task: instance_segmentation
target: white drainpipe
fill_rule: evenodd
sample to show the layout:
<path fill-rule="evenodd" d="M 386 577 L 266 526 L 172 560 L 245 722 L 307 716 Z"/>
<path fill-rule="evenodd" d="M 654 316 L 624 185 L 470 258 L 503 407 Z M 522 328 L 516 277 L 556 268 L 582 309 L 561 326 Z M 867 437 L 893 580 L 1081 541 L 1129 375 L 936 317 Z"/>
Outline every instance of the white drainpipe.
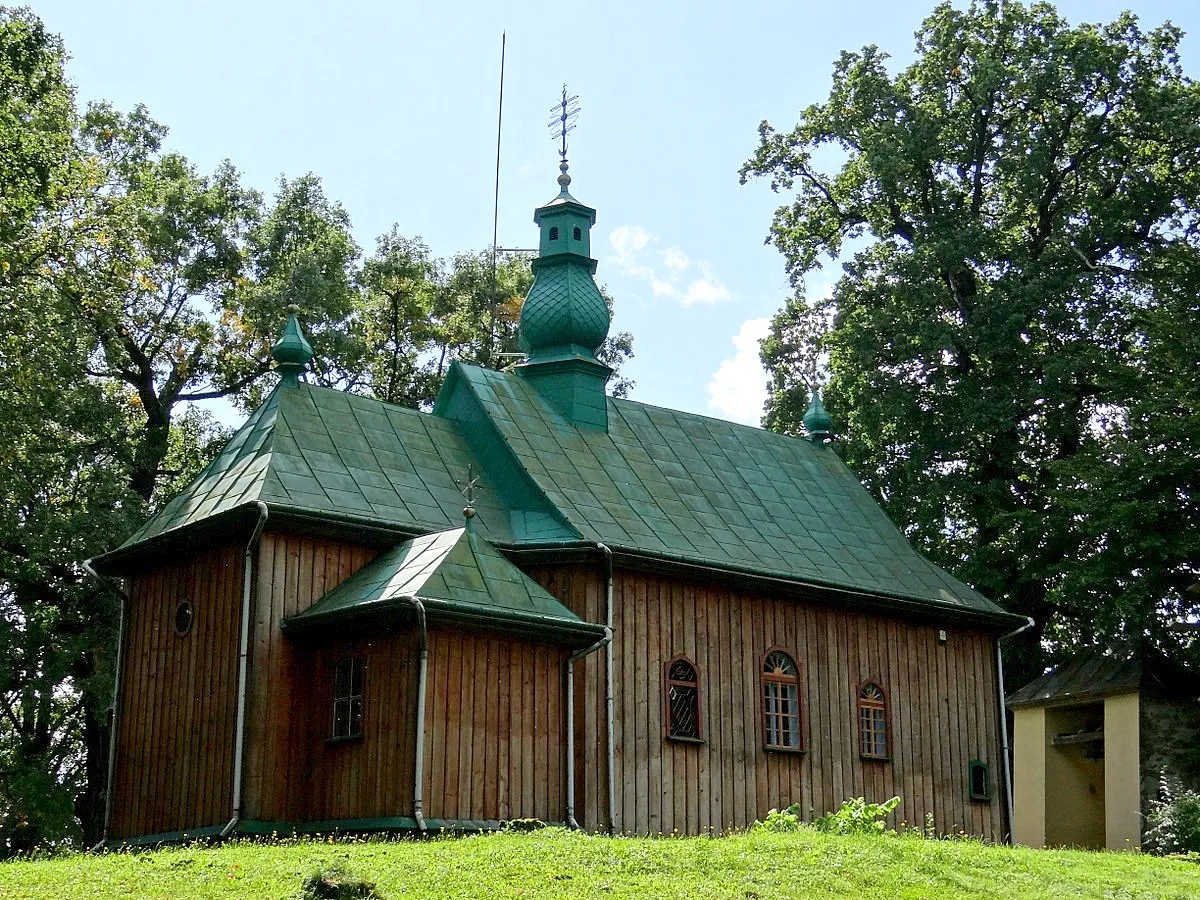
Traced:
<path fill-rule="evenodd" d="M 1001 775 L 1003 779 L 1008 831 L 1008 843 L 1012 843 L 1012 833 L 1014 825 L 1014 810 L 1012 776 L 1008 735 L 1001 641 L 1019 634 L 1035 626 L 1035 621 L 1028 616 L 1026 623 L 1014 630 L 998 637 L 996 641 L 996 660 L 998 680 L 999 706 L 999 714 L 1002 746 Z"/>
<path fill-rule="evenodd" d="M 427 669 L 428 653 L 425 609 L 421 600 L 414 596 L 405 596 L 402 598 L 413 604 L 417 613 L 420 632 L 420 647 L 417 695 L 416 727 L 414 765 L 413 815 L 422 834 L 427 831 L 423 808 L 423 775 Z"/>
<path fill-rule="evenodd" d="M 85 571 L 106 585 L 118 595 L 120 603 L 119 608 L 119 621 L 113 697 L 111 705 L 110 729 L 106 779 L 104 819 L 101 839 L 92 850 L 97 851 L 109 841 L 112 811 L 117 747 L 117 730 L 119 726 L 120 701 L 123 678 L 123 667 L 125 644 L 125 626 L 128 613 L 129 596 L 114 580 L 98 573 L 91 565 L 91 560 L 85 560 L 82 565 Z"/>
<path fill-rule="evenodd" d="M 611 643 L 612 637 L 611 628 L 606 626 L 605 635 L 601 640 L 568 656 L 565 665 L 567 698 L 566 706 L 566 821 L 568 826 L 575 829 L 580 828 L 575 816 L 575 778 L 574 705 L 574 663 L 579 659 Z"/>
<path fill-rule="evenodd" d="M 267 520 L 269 509 L 263 501 L 255 501 L 259 514 L 258 519 L 244 552 L 244 573 L 238 673 L 238 697 L 235 730 L 234 765 L 232 797 L 232 817 L 219 833 L 221 838 L 227 837 L 239 823 L 242 815 L 243 762 L 245 737 L 245 721 L 248 679 L 249 634 L 254 554 L 260 537 Z"/>

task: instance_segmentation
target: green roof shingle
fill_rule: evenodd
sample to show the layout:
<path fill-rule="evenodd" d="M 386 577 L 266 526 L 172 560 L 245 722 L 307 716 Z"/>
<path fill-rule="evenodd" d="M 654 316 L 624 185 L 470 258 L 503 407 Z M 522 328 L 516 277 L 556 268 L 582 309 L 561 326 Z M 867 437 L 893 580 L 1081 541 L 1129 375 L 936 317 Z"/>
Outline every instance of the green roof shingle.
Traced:
<path fill-rule="evenodd" d="M 471 467 L 483 485 L 476 504 L 479 534 L 503 546 L 553 542 L 602 542 L 623 553 L 764 576 L 1004 618 L 1000 608 L 917 553 L 830 447 L 750 427 L 609 397 L 608 428 L 578 427 L 565 418 L 523 376 L 455 363 L 432 415 L 306 384 L 282 383 L 192 484 L 169 503 L 113 555 L 121 554 L 157 537 L 259 500 L 278 510 L 420 534 L 448 530 L 462 522 L 459 485 Z"/>

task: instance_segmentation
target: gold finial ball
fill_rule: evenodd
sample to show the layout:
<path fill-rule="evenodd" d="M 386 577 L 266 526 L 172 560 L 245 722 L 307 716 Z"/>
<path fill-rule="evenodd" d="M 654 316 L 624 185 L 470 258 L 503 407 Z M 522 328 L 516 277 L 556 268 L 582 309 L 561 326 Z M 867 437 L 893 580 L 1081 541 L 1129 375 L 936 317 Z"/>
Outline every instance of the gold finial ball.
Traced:
<path fill-rule="evenodd" d="M 470 519 L 476 516 L 476 511 L 472 506 L 468 505 L 463 510 L 463 514 L 466 519 Z"/>
<path fill-rule="evenodd" d="M 301 311 L 301 307 L 295 303 L 291 303 L 286 307 L 286 311 L 292 314 L 299 315 Z"/>

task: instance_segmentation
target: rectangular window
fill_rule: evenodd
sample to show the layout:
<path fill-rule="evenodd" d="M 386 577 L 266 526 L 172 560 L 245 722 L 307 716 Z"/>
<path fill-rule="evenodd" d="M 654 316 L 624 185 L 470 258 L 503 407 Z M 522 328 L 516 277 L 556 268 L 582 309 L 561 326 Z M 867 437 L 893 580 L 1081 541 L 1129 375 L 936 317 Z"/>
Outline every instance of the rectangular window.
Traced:
<path fill-rule="evenodd" d="M 982 761 L 976 759 L 970 761 L 968 765 L 969 784 L 970 796 L 972 800 L 990 800 L 990 777 L 988 765 Z"/>
<path fill-rule="evenodd" d="M 364 665 L 362 659 L 355 657 L 344 657 L 336 663 L 334 674 L 333 709 L 333 725 L 332 738 L 337 739 L 359 737 L 362 733 L 362 720 Z"/>

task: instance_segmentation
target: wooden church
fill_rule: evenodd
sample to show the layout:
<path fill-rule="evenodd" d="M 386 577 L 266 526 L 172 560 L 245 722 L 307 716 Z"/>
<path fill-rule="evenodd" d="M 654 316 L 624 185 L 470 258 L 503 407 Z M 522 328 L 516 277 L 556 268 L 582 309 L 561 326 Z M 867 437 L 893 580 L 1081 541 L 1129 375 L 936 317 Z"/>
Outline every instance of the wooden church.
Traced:
<path fill-rule="evenodd" d="M 1000 840 L 1010 832 L 997 639 L 1021 621 L 917 554 L 831 449 L 829 418 L 816 398 L 805 419 L 809 440 L 605 396 L 610 371 L 594 355 L 610 327 L 589 247 L 595 211 L 572 197 L 564 161 L 558 195 L 535 212 L 541 245 L 520 323 L 525 360 L 508 372 L 454 364 L 431 414 L 304 383 L 310 348 L 293 314 L 274 349 L 281 383 L 208 467 L 125 544 L 92 563 L 127 584 L 109 785 L 110 841 L 152 841 L 199 835 L 326 830 L 478 828 L 526 817 L 615 832 L 697 834 L 746 826 L 772 808 L 798 803 L 807 817 L 836 809 L 845 797 L 903 798 L 896 818 Z"/>

